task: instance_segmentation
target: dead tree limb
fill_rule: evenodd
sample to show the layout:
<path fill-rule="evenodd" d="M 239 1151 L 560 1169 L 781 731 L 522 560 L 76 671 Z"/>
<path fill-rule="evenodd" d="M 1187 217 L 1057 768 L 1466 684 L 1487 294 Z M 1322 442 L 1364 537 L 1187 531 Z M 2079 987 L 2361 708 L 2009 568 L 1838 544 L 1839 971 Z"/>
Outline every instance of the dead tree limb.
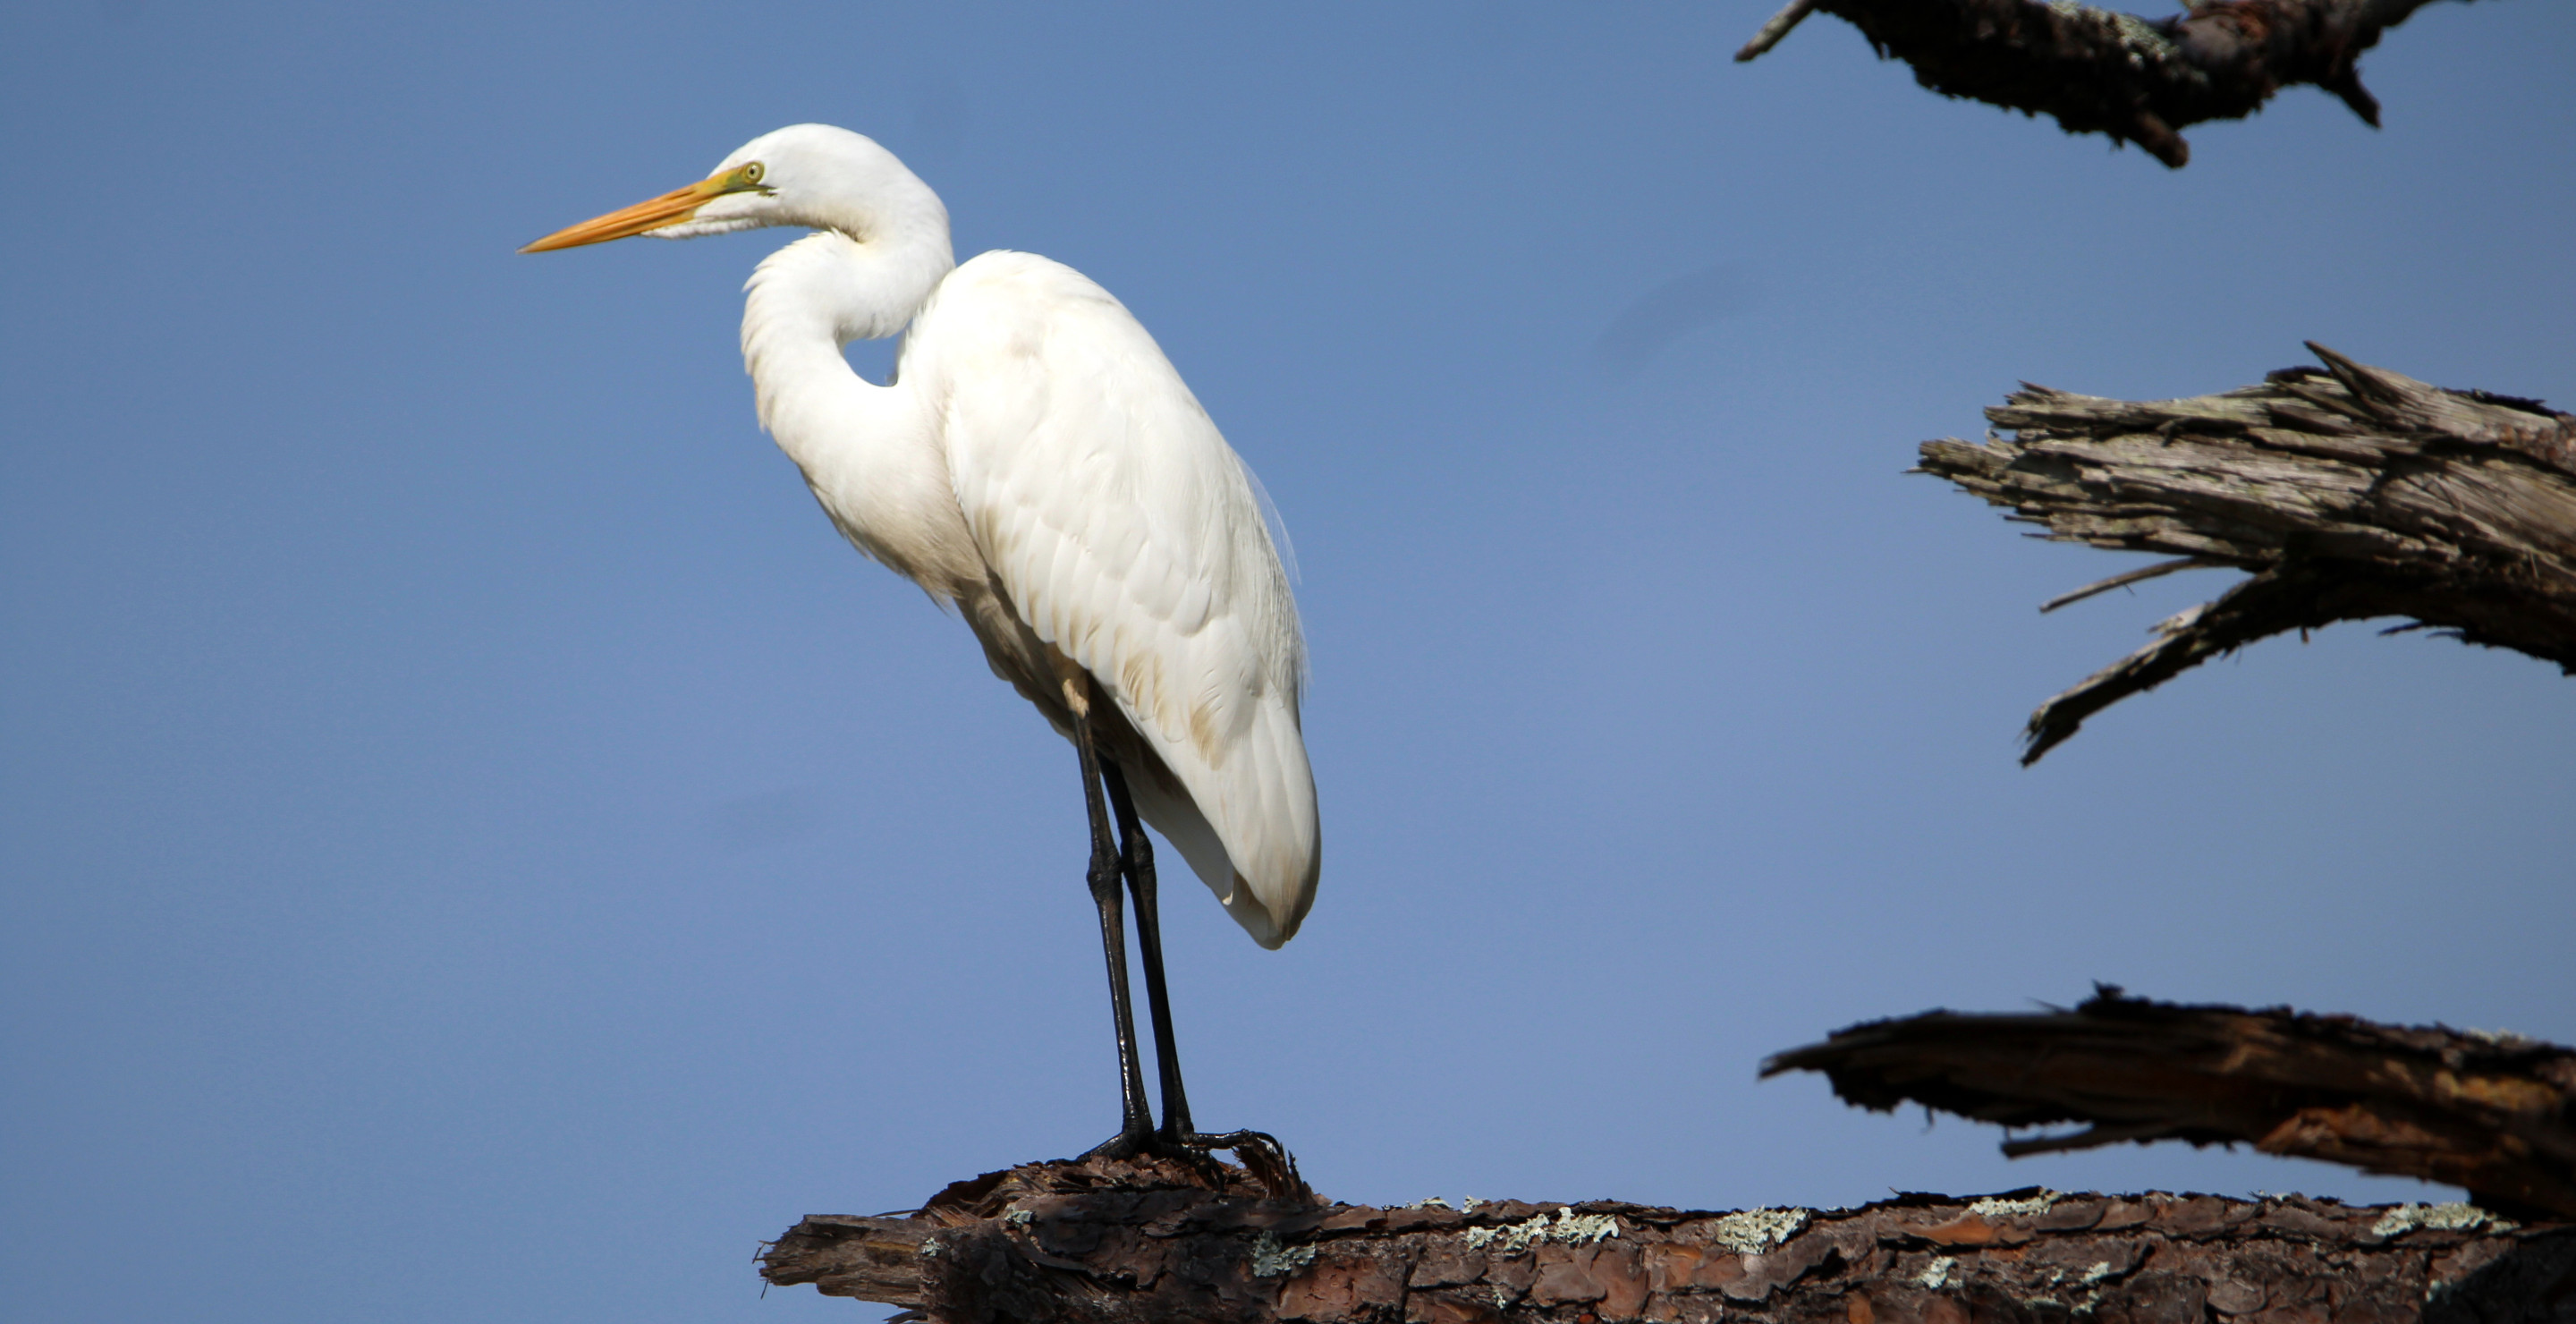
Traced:
<path fill-rule="evenodd" d="M 2135 142 L 2171 168 L 2186 165 L 2190 148 L 2177 131 L 2197 122 L 2247 117 L 2284 86 L 2313 83 L 2338 96 L 2369 125 L 2379 126 L 2379 106 L 2359 80 L 2357 58 L 2429 0 L 2204 0 L 2186 5 L 2186 13 L 2153 20 L 2075 3 L 2038 0 L 1792 0 L 1735 57 L 1752 60 L 1771 48 L 1812 11 L 1834 14 L 1858 27 L 1880 56 L 1905 60 L 1928 89 L 2055 118 L 2070 134 L 2101 132 L 2120 142 Z"/>
<path fill-rule="evenodd" d="M 2576 418 L 2527 399 L 2439 388 L 2354 361 L 2310 342 L 2326 369 L 2284 369 L 2257 386 L 2185 400 L 2125 402 L 2026 385 L 1985 416 L 2013 437 L 1924 442 L 1920 467 L 2049 530 L 2045 537 L 2110 549 L 2154 552 L 2254 572 L 2217 599 L 2161 623 L 2154 642 L 2043 704 L 2029 719 L 2025 765 L 2073 734 L 2090 714 L 2205 661 L 2274 634 L 2375 617 L 2403 617 L 2475 644 L 2515 649 L 2576 672 Z M 2174 562 L 2124 578 L 2182 568 Z"/>
<path fill-rule="evenodd" d="M 2382 1025 L 2351 1017 L 2140 1001 L 2107 987 L 2073 1011 L 1993 1015 L 1937 1012 L 1856 1026 L 1766 1062 L 1763 1073 L 1822 1071 L 1843 1100 L 1882 1111 L 1910 1102 L 2009 1127 L 2088 1123 L 2082 1132 L 2010 1141 L 2011 1156 L 2131 1141 L 2245 1142 L 2274 1155 L 2311 1158 L 2465 1187 L 2481 1206 L 2525 1216 L 2576 1219 L 2576 1050 L 2510 1035 Z"/>
<path fill-rule="evenodd" d="M 1763 1320 L 1794 1324 L 2167 1324 L 2566 1320 L 2576 1311 L 2576 1227 L 2522 1225 L 2465 1205 L 2358 1208 L 2302 1198 L 2065 1195 L 2033 1189 L 1977 1200 L 1910 1195 L 1852 1210 L 1687 1211 L 1602 1201 L 1560 1206 L 1509 1201 L 1382 1208 L 1277 1200 L 1166 1164 L 1032 1164 L 957 1185 L 912 1215 L 806 1218 L 763 1255 L 767 1281 L 911 1308 L 907 1317 L 951 1324 L 1315 1321 L 1319 1324 Z"/>

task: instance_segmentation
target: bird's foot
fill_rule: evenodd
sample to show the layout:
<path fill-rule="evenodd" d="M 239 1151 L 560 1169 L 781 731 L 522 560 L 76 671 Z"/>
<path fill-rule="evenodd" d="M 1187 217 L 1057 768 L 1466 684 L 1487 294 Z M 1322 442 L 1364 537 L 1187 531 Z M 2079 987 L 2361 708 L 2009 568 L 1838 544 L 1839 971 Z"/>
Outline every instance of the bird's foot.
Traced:
<path fill-rule="evenodd" d="M 1076 1162 L 1087 1162 L 1095 1159 L 1128 1160 L 1149 1155 L 1161 1155 L 1158 1132 L 1143 1128 L 1132 1128 L 1121 1132 L 1078 1156 Z"/>
<path fill-rule="evenodd" d="M 1213 1157 L 1213 1151 L 1232 1151 L 1244 1169 L 1271 1197 L 1311 1202 L 1316 1198 L 1299 1173 L 1293 1155 L 1270 1134 L 1246 1129 L 1221 1133 L 1182 1132 L 1160 1129 L 1149 1131 L 1124 1131 L 1081 1155 L 1077 1161 L 1160 1159 L 1185 1166 L 1221 1189 L 1225 1182 L 1224 1165 Z"/>
<path fill-rule="evenodd" d="M 1200 1162 L 1213 1162 L 1210 1151 L 1230 1149 L 1244 1168 L 1272 1197 L 1312 1203 L 1316 1198 L 1299 1173 L 1294 1157 L 1273 1135 L 1249 1129 L 1218 1133 L 1157 1131 L 1155 1138 L 1158 1144 L 1195 1156 Z"/>

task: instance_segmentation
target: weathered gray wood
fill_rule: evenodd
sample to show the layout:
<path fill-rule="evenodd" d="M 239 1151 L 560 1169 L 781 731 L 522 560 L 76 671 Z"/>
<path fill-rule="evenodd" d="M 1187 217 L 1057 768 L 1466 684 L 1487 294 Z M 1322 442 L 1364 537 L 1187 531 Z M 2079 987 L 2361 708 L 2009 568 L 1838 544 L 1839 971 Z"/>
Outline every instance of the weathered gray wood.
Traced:
<path fill-rule="evenodd" d="M 2191 1195 L 2065 1195 L 2032 1189 L 1980 1200 L 1912 1195 L 1849 1210 L 1686 1211 L 1598 1200 L 1566 1205 L 1506 1201 L 1384 1208 L 1269 1199 L 1240 1178 L 1214 1182 L 1173 1164 L 1032 1164 L 956 1186 L 912 1215 L 807 1218 L 763 1255 L 766 1279 L 904 1307 L 941 1324 L 1309 1321 L 1374 1322 L 1766 1320 L 1794 1324 L 2164 1324 L 2566 1320 L 2576 1309 L 2576 1227 L 2516 1224 L 2463 1205 L 2360 1208 L 2290 1196 L 2246 1201 Z"/>
<path fill-rule="evenodd" d="M 1856 25 L 1881 55 L 1906 60 L 1926 88 L 2054 118 L 2070 133 L 2098 132 L 2138 145 L 2172 168 L 2187 164 L 2190 149 L 2177 130 L 2197 122 L 2249 116 L 2282 87 L 2309 82 L 2335 94 L 2369 125 L 2378 126 L 2378 103 L 2358 80 L 2357 57 L 2429 0 L 2209 0 L 2186 4 L 2184 13 L 2150 19 L 2063 0 L 1798 0 L 1776 14 L 1735 57 L 1747 61 L 1770 49 L 1813 10 L 1833 14 Z"/>
<path fill-rule="evenodd" d="M 2527 399 L 2437 388 L 2311 345 L 2326 367 L 2278 371 L 2262 385 L 2186 400 L 2128 402 L 2025 385 L 1986 417 L 2013 436 L 1924 442 L 1921 466 L 2069 542 L 2170 555 L 2253 573 L 2218 598 L 2157 625 L 2155 641 L 2040 706 L 2028 724 L 2025 764 L 2073 734 L 2088 715 L 2209 659 L 2276 633 L 2394 615 L 2477 644 L 2511 648 L 2576 671 L 2576 418 Z"/>

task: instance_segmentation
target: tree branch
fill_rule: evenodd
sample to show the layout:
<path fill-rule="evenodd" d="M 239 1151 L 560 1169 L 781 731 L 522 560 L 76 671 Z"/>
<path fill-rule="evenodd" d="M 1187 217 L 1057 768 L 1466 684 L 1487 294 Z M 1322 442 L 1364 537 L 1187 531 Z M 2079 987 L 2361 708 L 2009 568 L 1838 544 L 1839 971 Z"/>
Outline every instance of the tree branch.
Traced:
<path fill-rule="evenodd" d="M 2158 624 L 2156 641 L 2045 703 L 2029 719 L 2025 765 L 2073 734 L 2090 714 L 2207 660 L 2280 632 L 2389 615 L 2440 628 L 2469 643 L 2515 649 L 2576 672 L 2576 418 L 2527 399 L 2436 388 L 2311 345 L 2326 367 L 2277 371 L 2262 385 L 2192 399 L 2130 403 L 2027 385 L 1986 417 L 2016 435 L 1974 443 L 1953 439 L 1923 443 L 1920 467 L 2048 529 L 2046 537 L 2120 550 L 2151 551 L 2254 572 L 2217 599 Z"/>
<path fill-rule="evenodd" d="M 1859 28 L 1879 55 L 1908 61 L 1923 87 L 2056 119 L 2070 133 L 2102 132 L 2121 142 L 2135 142 L 2171 168 L 2186 165 L 2190 149 L 2177 130 L 2198 122 L 2249 116 L 2282 87 L 2309 82 L 2335 94 L 2374 128 L 2379 123 L 2377 102 L 2358 80 L 2358 56 L 2429 0 L 2189 0 L 2184 14 L 2153 20 L 2061 0 L 1799 0 L 1773 18 L 1735 57 L 1747 61 L 1770 49 L 1812 8 L 1841 17 Z"/>
<path fill-rule="evenodd" d="M 2089 1131 L 2008 1142 L 2010 1156 L 2157 1139 L 2251 1144 L 2265 1153 L 2310 1158 L 2465 1187 L 2482 1206 L 2523 1216 L 2576 1219 L 2576 1050 L 2510 1035 L 2376 1024 L 2350 1017 L 2145 1002 L 2108 987 L 2074 1010 L 2001 1016 L 1936 1012 L 1855 1026 L 1766 1062 L 1765 1076 L 1795 1069 L 1823 1072 L 1848 1103 L 1884 1111 L 1911 1102 L 2011 1128 L 2089 1122 Z"/>
<path fill-rule="evenodd" d="M 1751 61 L 1772 48 L 1816 9 L 1817 0 L 1789 0 L 1788 4 L 1774 14 L 1734 56 L 1737 62 Z"/>
<path fill-rule="evenodd" d="M 2543 1319 L 2576 1283 L 2576 1228 L 2520 1226 L 2467 1206 L 2360 1208 L 2290 1196 L 2243 1202 L 2208 1196 L 2069 1196 L 2032 1189 L 1976 1201 L 1914 1194 L 1850 1210 L 1688 1211 L 1600 1201 L 1558 1206 L 1509 1201 L 1382 1208 L 1273 1200 L 1228 1181 L 1223 1188 L 1172 1164 L 1036 1163 L 957 1185 L 913 1215 L 807 1217 L 762 1256 L 766 1280 L 912 1308 L 903 1318 L 952 1324 L 1314 1321 L 1318 1324 L 1761 1320 L 1793 1324 L 2200 1324 L 2225 1318 L 2260 1324 Z"/>

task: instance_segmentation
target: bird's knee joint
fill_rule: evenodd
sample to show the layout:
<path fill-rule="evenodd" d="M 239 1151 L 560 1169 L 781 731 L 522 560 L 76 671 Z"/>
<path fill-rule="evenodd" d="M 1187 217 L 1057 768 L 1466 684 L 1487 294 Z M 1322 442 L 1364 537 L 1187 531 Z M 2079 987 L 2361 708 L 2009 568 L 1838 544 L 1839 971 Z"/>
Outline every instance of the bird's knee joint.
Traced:
<path fill-rule="evenodd" d="M 1091 708 L 1091 680 L 1089 674 L 1069 659 L 1057 654 L 1054 659 L 1058 667 L 1060 688 L 1066 706 L 1077 720 L 1088 720 Z"/>

